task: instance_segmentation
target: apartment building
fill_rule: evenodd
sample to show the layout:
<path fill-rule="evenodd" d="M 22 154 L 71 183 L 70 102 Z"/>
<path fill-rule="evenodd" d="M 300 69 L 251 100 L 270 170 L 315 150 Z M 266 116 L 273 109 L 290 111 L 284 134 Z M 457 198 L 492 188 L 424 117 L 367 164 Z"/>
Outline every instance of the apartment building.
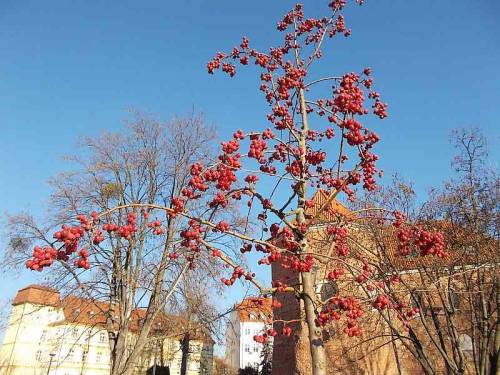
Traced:
<path fill-rule="evenodd" d="M 264 348 L 263 344 L 257 342 L 253 339 L 255 335 L 263 334 L 269 328 L 272 314 L 271 299 L 264 299 L 246 298 L 240 304 L 236 305 L 234 311 L 231 313 L 226 333 L 226 348 L 225 359 L 227 364 L 234 369 L 242 369 L 249 366 L 258 369 L 262 361 L 262 352 Z"/>
<path fill-rule="evenodd" d="M 86 300 L 72 295 L 61 299 L 60 294 L 55 290 L 39 285 L 31 285 L 18 291 L 12 303 L 12 309 L 0 354 L 0 375 L 99 375 L 109 374 L 109 347 L 107 331 L 103 329 L 104 318 L 101 312 L 108 304 Z M 213 359 L 213 340 L 203 332 L 194 330 L 190 337 L 188 350 L 184 350 L 179 337 L 164 338 L 160 341 L 153 340 L 151 345 L 146 347 L 135 370 L 135 374 L 152 373 L 153 367 L 158 375 L 168 368 L 170 375 L 180 374 L 184 351 L 186 375 L 212 375 Z M 145 311 L 138 309 L 133 312 L 131 320 L 131 340 L 140 327 L 140 319 Z M 161 320 L 170 326 L 181 324 L 180 317 L 164 315 Z"/>

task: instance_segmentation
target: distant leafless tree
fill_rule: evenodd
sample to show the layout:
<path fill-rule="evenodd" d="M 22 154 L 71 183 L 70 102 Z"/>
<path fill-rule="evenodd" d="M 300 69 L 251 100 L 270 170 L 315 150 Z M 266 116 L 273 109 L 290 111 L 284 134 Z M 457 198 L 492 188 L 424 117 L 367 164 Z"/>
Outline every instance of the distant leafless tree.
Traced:
<path fill-rule="evenodd" d="M 186 277 L 193 281 L 190 286 L 203 285 L 207 288 L 219 288 L 210 282 L 218 277 L 219 267 L 212 257 L 200 254 L 194 269 L 179 242 L 178 229 L 183 217 L 155 216 L 154 205 L 168 206 L 172 204 L 171 198 L 178 195 L 187 184 L 189 177 L 189 166 L 198 160 L 211 158 L 211 143 L 215 137 L 213 128 L 206 125 L 202 116 L 194 114 L 164 123 L 135 112 L 134 117 L 127 125 L 127 131 L 120 133 L 106 133 L 94 138 L 86 138 L 81 141 L 82 152 L 66 159 L 78 166 L 69 172 L 62 173 L 49 180 L 53 188 L 47 218 L 40 224 L 29 214 L 10 215 L 7 227 L 10 242 L 0 265 L 5 269 L 19 268 L 31 256 L 33 245 L 42 243 L 55 248 L 53 233 L 61 224 L 76 223 L 76 216 L 94 211 L 104 213 L 100 220 L 125 226 L 129 214 L 135 214 L 137 230 L 130 239 L 103 230 L 103 240 L 93 243 L 92 238 L 81 240 L 79 246 L 86 246 L 90 256 L 91 269 L 84 270 L 73 265 L 74 258 L 57 260 L 47 273 L 53 286 L 60 288 L 64 285 L 93 301 L 105 301 L 109 307 L 99 312 L 105 316 L 105 329 L 109 333 L 111 375 L 126 375 L 131 374 L 146 344 L 155 321 L 162 312 L 187 301 Z M 134 322 L 134 311 L 143 308 L 146 313 Z M 129 333 L 136 323 L 141 327 L 133 340 Z M 197 310 L 197 315 L 212 314 L 211 307 Z M 207 293 L 200 307 L 210 305 Z M 134 208 L 134 204 L 149 205 L 150 209 Z M 204 210 L 203 202 L 199 202 L 199 207 L 191 207 L 195 210 Z M 152 228 L 151 223 L 157 220 L 159 225 Z"/>
<path fill-rule="evenodd" d="M 376 197 L 372 197 L 376 201 L 392 202 L 393 208 L 401 211 L 414 222 L 422 222 L 443 232 L 445 236 L 448 255 L 445 259 L 406 259 L 398 255 L 385 225 L 371 227 L 371 240 L 377 244 L 371 265 L 377 270 L 371 278 L 383 280 L 395 276 L 397 282 L 385 284 L 384 292 L 392 305 L 409 305 L 418 309 L 406 329 L 402 330 L 401 320 L 407 319 L 391 309 L 377 309 L 389 328 L 388 343 L 392 342 L 399 368 L 401 354 L 398 348 L 404 347 L 419 364 L 424 374 L 478 374 L 482 375 L 495 374 L 499 371 L 500 333 L 499 319 L 500 295 L 498 266 L 500 262 L 499 231 L 500 184 L 497 172 L 487 166 L 487 141 L 478 129 L 459 129 L 452 133 L 451 140 L 458 152 L 452 163 L 457 177 L 445 183 L 442 188 L 432 190 L 429 200 L 419 207 L 412 186 L 397 176 L 392 185 Z"/>

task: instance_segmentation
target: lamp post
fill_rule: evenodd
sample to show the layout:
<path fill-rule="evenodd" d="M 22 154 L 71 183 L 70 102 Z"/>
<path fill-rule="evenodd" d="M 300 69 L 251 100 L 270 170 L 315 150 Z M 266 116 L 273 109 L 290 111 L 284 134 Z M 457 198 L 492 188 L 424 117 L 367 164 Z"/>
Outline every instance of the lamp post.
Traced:
<path fill-rule="evenodd" d="M 54 356 L 55 358 L 56 353 L 50 353 L 49 356 L 50 356 L 49 367 L 48 365 L 47 375 L 49 374 L 51 367 Z"/>

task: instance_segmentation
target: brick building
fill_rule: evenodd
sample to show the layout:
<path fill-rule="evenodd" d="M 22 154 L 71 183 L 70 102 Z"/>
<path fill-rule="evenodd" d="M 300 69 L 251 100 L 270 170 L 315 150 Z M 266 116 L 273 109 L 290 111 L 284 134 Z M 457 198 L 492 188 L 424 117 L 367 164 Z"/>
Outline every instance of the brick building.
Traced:
<path fill-rule="evenodd" d="M 398 375 L 397 363 L 401 375 L 419 375 L 424 373 L 420 365 L 400 341 L 394 339 L 393 334 L 377 310 L 368 308 L 360 321 L 360 326 L 365 331 L 362 337 L 348 337 L 343 332 L 345 321 L 330 324 L 324 332 L 323 338 L 328 361 L 327 374 L 356 375 Z M 446 276 L 446 271 L 454 267 L 462 267 L 465 271 L 470 265 L 479 263 L 484 270 L 485 277 L 495 282 L 500 262 L 500 253 L 497 241 L 487 243 L 478 255 L 470 256 L 466 253 L 454 253 L 442 260 L 434 257 L 420 258 L 401 257 L 389 231 L 383 230 L 386 256 L 384 261 L 396 271 L 407 288 L 417 287 L 426 282 L 423 268 L 432 267 L 436 270 L 443 270 L 443 279 L 433 279 L 431 290 L 426 291 L 426 300 L 421 306 L 422 319 L 417 319 L 413 328 L 418 335 L 425 338 L 422 342 L 430 361 L 436 366 L 436 373 L 443 374 L 447 372 L 432 340 L 437 340 L 426 332 L 426 324 L 446 324 L 446 315 L 442 313 L 443 305 L 454 301 L 439 301 L 447 293 L 441 293 L 440 288 L 450 282 L 455 283 L 455 288 L 464 290 L 466 286 L 459 279 L 463 273 L 458 271 L 456 280 Z M 304 321 L 302 301 L 298 299 L 291 293 L 277 293 L 276 297 L 282 303 L 282 307 L 273 311 L 276 331 L 280 332 L 283 326 L 280 321 L 288 321 L 287 325 L 293 328 L 293 335 L 289 337 L 279 335 L 274 338 L 273 363 L 273 375 L 308 375 L 312 373 L 307 326 Z M 465 356 L 464 374 L 475 374 L 475 368 L 471 362 L 470 311 L 463 307 L 457 308 L 455 329 Z M 317 274 L 317 292 L 324 300 L 342 290 L 351 295 L 364 297 L 361 289 L 352 280 L 340 279 L 334 285 L 325 279 L 328 270 L 317 268 L 312 270 Z M 320 237 L 322 223 L 335 221 L 339 215 L 347 216 L 352 213 L 338 202 L 333 202 L 330 208 L 320 215 L 318 222 L 318 237 Z M 289 285 L 300 284 L 299 275 L 281 266 L 278 261 L 272 264 L 272 279 L 286 282 Z M 315 204 L 307 214 L 313 217 L 328 198 L 326 193 L 318 191 L 313 198 Z M 373 238 L 363 234 L 363 230 L 353 227 L 351 231 L 356 240 L 366 248 L 373 247 L 365 238 Z M 315 252 L 324 252 L 324 242 L 316 247 L 314 237 L 311 242 Z M 407 300 L 411 304 L 410 296 L 405 296 L 406 291 L 403 287 L 400 292 L 403 300 Z M 373 254 L 357 253 L 357 259 L 373 257 Z M 445 342 L 442 347 L 452 353 L 449 342 Z M 495 326 L 494 319 L 498 319 L 498 312 L 492 318 L 491 327 Z M 498 284 L 492 284 L 492 288 L 498 288 Z"/>

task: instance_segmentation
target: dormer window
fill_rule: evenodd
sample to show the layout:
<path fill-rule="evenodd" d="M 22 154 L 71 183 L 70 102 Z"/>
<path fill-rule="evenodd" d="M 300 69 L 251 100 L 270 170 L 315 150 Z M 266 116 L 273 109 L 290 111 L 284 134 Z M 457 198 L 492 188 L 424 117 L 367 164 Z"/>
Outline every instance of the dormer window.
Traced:
<path fill-rule="evenodd" d="M 252 313 L 251 314 L 250 312 L 249 317 L 251 320 L 255 320 L 256 319 L 256 315 Z"/>
<path fill-rule="evenodd" d="M 88 310 L 88 316 L 91 320 L 93 318 L 95 314 L 94 311 L 90 310 L 89 312 Z"/>

